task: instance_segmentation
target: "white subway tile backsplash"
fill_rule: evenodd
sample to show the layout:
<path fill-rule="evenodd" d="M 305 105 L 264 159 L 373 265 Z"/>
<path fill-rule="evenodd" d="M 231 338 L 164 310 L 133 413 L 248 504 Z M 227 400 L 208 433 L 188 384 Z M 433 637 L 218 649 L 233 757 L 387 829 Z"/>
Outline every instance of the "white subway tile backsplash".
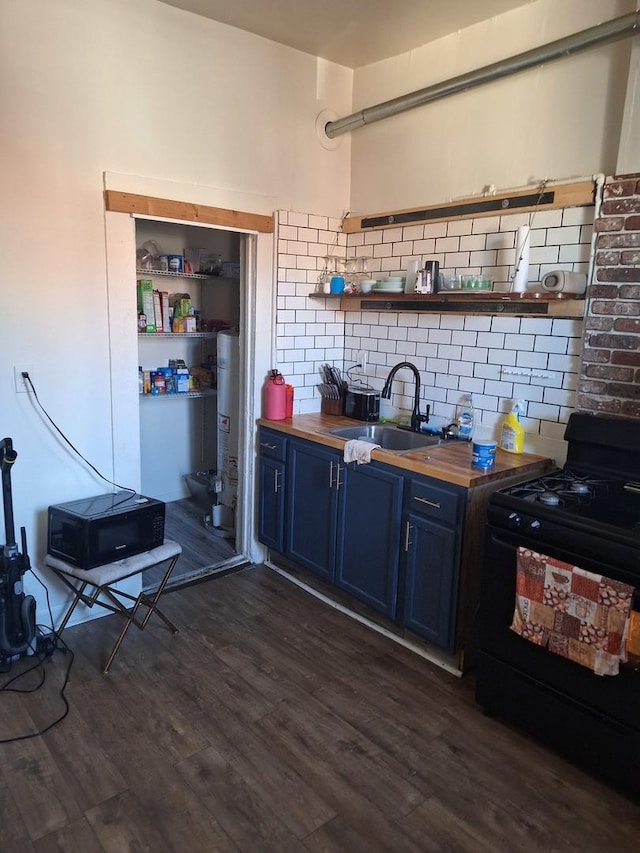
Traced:
<path fill-rule="evenodd" d="M 514 317 L 495 316 L 491 320 L 491 332 L 517 333 L 520 329 L 520 318 Z"/>
<path fill-rule="evenodd" d="M 551 370 L 561 372 L 578 374 L 580 369 L 580 359 L 579 355 L 568 355 L 564 356 L 556 354 L 550 354 L 548 360 L 548 369 Z"/>
<path fill-rule="evenodd" d="M 436 239 L 435 250 L 438 253 L 451 253 L 459 251 L 460 246 L 458 237 L 444 237 Z"/>
<path fill-rule="evenodd" d="M 453 390 L 457 393 L 459 389 L 459 377 L 449 371 L 447 375 L 443 375 L 438 378 L 439 386 L 443 388 Z"/>
<path fill-rule="evenodd" d="M 471 235 L 472 231 L 472 220 L 466 219 L 462 219 L 460 220 L 452 220 L 447 223 L 447 236 L 452 236 Z"/>
<path fill-rule="evenodd" d="M 505 341 L 504 345 L 506 349 L 511 349 L 519 351 L 526 351 L 533 350 L 536 339 L 534 335 L 514 334 L 505 334 Z"/>
<path fill-rule="evenodd" d="M 425 238 L 427 239 L 413 241 L 413 252 L 414 256 L 427 256 L 432 257 L 435 251 L 435 239 L 431 238 Z"/>
<path fill-rule="evenodd" d="M 448 344 L 451 342 L 451 338 L 452 334 L 451 330 L 445 329 L 433 329 L 429 331 L 428 339 L 430 343 L 444 344 Z"/>
<path fill-rule="evenodd" d="M 439 328 L 440 325 L 441 315 L 424 313 L 418 315 L 418 326 L 426 329 Z"/>
<path fill-rule="evenodd" d="M 292 225 L 303 227 L 308 227 L 309 223 L 309 215 L 307 214 L 288 211 L 287 214 L 287 224 Z"/>
<path fill-rule="evenodd" d="M 520 322 L 520 332 L 541 335 L 547 335 L 551 333 L 552 325 L 552 320 L 549 318 L 533 318 L 523 317 Z"/>
<path fill-rule="evenodd" d="M 544 402 L 548 404 L 556 404 L 562 407 L 570 407 L 574 408 L 576 403 L 576 396 L 575 392 L 566 389 L 558 388 L 550 388 L 548 387 L 544 389 Z"/>
<path fill-rule="evenodd" d="M 449 373 L 460 377 L 461 376 L 470 377 L 474 376 L 474 368 L 475 366 L 473 362 L 458 360 L 449 362 Z"/>
<path fill-rule="evenodd" d="M 406 340 L 398 341 L 396 349 L 397 354 L 408 358 L 416 355 L 416 343 Z"/>
<path fill-rule="evenodd" d="M 514 350 L 508 351 L 502 349 L 489 349 L 487 361 L 492 364 L 511 366 L 515 365 L 517 353 Z"/>
<path fill-rule="evenodd" d="M 586 244 L 562 246 L 559 249 L 559 254 L 558 258 L 559 264 L 571 264 L 583 262 L 588 262 L 590 251 L 590 246 Z"/>
<path fill-rule="evenodd" d="M 583 226 L 581 229 L 580 240 L 581 243 L 590 243 L 592 239 L 594 227 L 592 222 L 591 224 Z"/>
<path fill-rule="evenodd" d="M 418 340 L 416 351 L 417 355 L 426 357 L 431 358 L 436 356 L 438 352 L 438 345 L 434 343 L 419 342 Z M 409 334 L 408 339 L 413 339 L 410 330 Z"/>
<path fill-rule="evenodd" d="M 498 349 L 503 349 L 505 345 L 505 336 L 503 333 L 491 332 L 478 332 L 476 342 L 477 346 Z"/>
<path fill-rule="evenodd" d="M 516 361 L 515 363 L 517 367 L 532 368 L 543 370 L 547 370 L 547 356 L 545 353 L 520 351 L 516 353 Z"/>
<path fill-rule="evenodd" d="M 487 380 L 485 383 L 485 388 L 484 390 L 486 394 L 494 395 L 500 397 L 504 397 L 513 398 L 513 382 Z"/>
<path fill-rule="evenodd" d="M 447 232 L 447 222 L 432 222 L 424 225 L 424 238 L 438 238 L 446 236 Z"/>
<path fill-rule="evenodd" d="M 526 401 L 542 402 L 544 393 L 544 388 L 540 386 L 528 385 L 520 383 L 514 383 L 512 395 L 514 399 L 523 399 Z"/>
<path fill-rule="evenodd" d="M 460 251 L 478 252 L 486 249 L 486 234 L 475 235 L 467 234 L 465 236 L 461 236 L 459 245 Z"/>
<path fill-rule="evenodd" d="M 418 313 L 411 313 L 407 312 L 398 314 L 398 325 L 407 327 L 416 328 L 418 324 Z"/>
<path fill-rule="evenodd" d="M 556 405 L 551 405 L 543 403 L 531 402 L 528 407 L 528 416 L 541 420 L 550 421 L 556 421 L 559 419 L 560 407 Z"/>
<path fill-rule="evenodd" d="M 478 343 L 478 333 L 473 331 L 465 330 L 457 330 L 452 333 L 451 342 L 452 344 L 476 347 Z"/>
<path fill-rule="evenodd" d="M 580 355 L 582 347 L 581 340 L 577 338 L 570 338 L 568 341 L 567 354 L 572 355 Z"/>
<path fill-rule="evenodd" d="M 562 337 L 536 335 L 534 349 L 540 352 L 565 354 L 567 351 L 569 339 Z"/>
<path fill-rule="evenodd" d="M 440 329 L 447 329 L 452 331 L 461 330 L 464 328 L 464 317 L 460 314 L 442 314 L 440 321 Z"/>
<path fill-rule="evenodd" d="M 384 244 L 380 243 L 373 246 L 373 254 L 374 258 L 392 257 L 393 253 L 393 244 Z"/>
<path fill-rule="evenodd" d="M 298 233 L 297 237 L 299 241 L 304 241 L 307 243 L 318 243 L 319 239 L 319 233 L 318 229 L 308 228 L 298 228 Z"/>
<path fill-rule="evenodd" d="M 472 251 L 470 254 L 470 267 L 477 267 L 481 268 L 494 266 L 497 261 L 497 252 L 492 250 L 485 250 L 481 251 Z"/>
<path fill-rule="evenodd" d="M 466 360 L 471 360 L 475 362 L 481 362 L 486 363 L 488 359 L 488 349 L 483 347 L 463 347 L 462 358 Z"/>
<path fill-rule="evenodd" d="M 560 440 L 564 438 L 565 424 L 563 423 L 556 423 L 545 421 L 540 421 L 540 435 L 551 439 Z"/>
<path fill-rule="evenodd" d="M 491 327 L 491 316 L 474 316 L 466 315 L 464 318 L 464 328 L 468 330 L 483 331 L 488 331 Z"/>
<path fill-rule="evenodd" d="M 544 247 L 531 247 L 529 257 L 530 264 L 552 264 L 558 262 L 559 248 L 558 246 L 550 246 L 548 245 Z M 535 280 L 530 271 L 529 280 Z"/>
<path fill-rule="evenodd" d="M 388 336 L 389 340 L 408 340 L 408 331 L 407 327 L 395 326 L 397 327 L 389 327 L 388 332 Z"/>
<path fill-rule="evenodd" d="M 320 399 L 315 387 L 319 381 L 318 366 L 325 361 L 348 367 L 361 349 L 368 353 L 367 380 L 379 389 L 392 366 L 405 358 L 415 363 L 421 373 L 424 397 L 445 417 L 453 417 L 462 392 L 473 392 L 477 416 L 484 428 L 498 428 L 513 398 L 524 397 L 531 407 L 525 422 L 526 432 L 537 431 L 551 439 L 561 439 L 565 420 L 575 404 L 583 323 L 579 320 L 412 312 L 340 311 L 336 300 L 309 299 L 328 255 L 354 257 L 369 253 L 368 270 L 374 274 L 403 273 L 410 258 L 438 260 L 445 271 L 478 271 L 494 279 L 496 291 L 509 289 L 517 227 L 530 221 L 528 213 L 415 225 L 347 235 L 340 232 L 340 219 L 282 210 L 277 217 L 278 280 L 276 294 L 276 349 L 278 366 L 296 384 L 296 412 L 319 411 Z M 547 271 L 560 268 L 588 271 L 593 212 L 592 208 L 573 208 L 562 211 L 537 210 L 533 216 L 529 280 L 536 283 Z M 394 404 L 411 408 L 414 383 L 409 379 L 394 383 Z M 530 376 L 507 376 L 502 367 L 532 371 Z"/>
<path fill-rule="evenodd" d="M 537 228 L 543 227 L 550 228 L 559 227 L 562 223 L 562 209 L 547 210 L 539 209 L 534 212 L 532 225 Z"/>
<path fill-rule="evenodd" d="M 447 345 L 441 344 L 438 347 L 438 357 L 453 360 L 460 360 L 462 355 L 462 347 L 448 344 Z"/>
<path fill-rule="evenodd" d="M 565 225 L 559 227 L 547 229 L 547 239 L 546 241 L 548 245 L 554 244 L 563 245 L 579 243 L 580 239 L 580 227 L 576 225 L 569 226 Z"/>
<path fill-rule="evenodd" d="M 443 263 L 444 270 L 452 271 L 466 269 L 470 266 L 470 251 L 455 251 L 445 253 Z"/>
<path fill-rule="evenodd" d="M 393 244 L 392 255 L 397 258 L 398 256 L 402 256 L 402 268 L 406 268 L 406 257 L 412 254 L 413 248 L 413 244 L 410 240 L 409 242 L 401 242 Z"/>
<path fill-rule="evenodd" d="M 473 365 L 473 373 L 471 374 L 480 379 L 485 379 L 498 380 L 501 376 L 501 369 L 499 364 L 468 362 Z"/>
<path fill-rule="evenodd" d="M 475 234 L 484 233 L 488 234 L 492 232 L 498 232 L 500 229 L 500 216 L 494 216 L 492 217 L 489 216 L 478 218 L 472 220 L 472 229 L 471 233 Z"/>
<path fill-rule="evenodd" d="M 546 245 L 547 241 L 547 229 L 534 229 L 532 228 L 530 232 L 530 246 L 541 246 Z"/>

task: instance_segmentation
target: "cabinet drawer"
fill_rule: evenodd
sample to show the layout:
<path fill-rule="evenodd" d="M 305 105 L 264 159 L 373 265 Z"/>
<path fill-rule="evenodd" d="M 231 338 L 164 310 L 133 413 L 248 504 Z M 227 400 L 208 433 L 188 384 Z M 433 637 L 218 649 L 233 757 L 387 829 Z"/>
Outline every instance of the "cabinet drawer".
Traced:
<path fill-rule="evenodd" d="M 260 456 L 264 456 L 282 461 L 285 461 L 287 436 L 281 433 L 260 427 L 258 441 L 258 451 Z"/>
<path fill-rule="evenodd" d="M 452 526 L 457 525 L 461 518 L 462 500 L 461 494 L 449 488 L 437 486 L 430 481 L 423 479 L 411 479 L 410 484 L 407 509 L 411 513 L 415 513 Z"/>

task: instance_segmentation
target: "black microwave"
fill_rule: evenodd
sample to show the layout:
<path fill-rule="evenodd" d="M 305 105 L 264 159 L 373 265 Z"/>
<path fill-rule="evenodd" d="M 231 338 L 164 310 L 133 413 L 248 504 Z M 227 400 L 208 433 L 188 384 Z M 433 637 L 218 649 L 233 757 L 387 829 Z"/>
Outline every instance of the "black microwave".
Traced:
<path fill-rule="evenodd" d="M 164 544 L 165 504 L 161 501 L 125 491 L 116 493 L 97 496 L 50 506 L 48 510 L 48 553 L 79 568 L 86 570 L 138 554 Z"/>

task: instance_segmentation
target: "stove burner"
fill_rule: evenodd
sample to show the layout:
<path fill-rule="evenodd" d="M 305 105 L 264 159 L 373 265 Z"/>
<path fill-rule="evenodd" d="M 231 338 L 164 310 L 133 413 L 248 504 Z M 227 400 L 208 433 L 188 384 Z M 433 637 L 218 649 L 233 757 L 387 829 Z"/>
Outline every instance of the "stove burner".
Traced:
<path fill-rule="evenodd" d="M 577 481 L 570 484 L 569 491 L 577 494 L 586 495 L 590 493 L 590 488 L 588 484 L 581 481 Z"/>
<path fill-rule="evenodd" d="M 538 495 L 538 500 L 546 505 L 551 506 L 556 506 L 560 504 L 560 497 L 555 492 L 546 491 L 542 492 Z"/>

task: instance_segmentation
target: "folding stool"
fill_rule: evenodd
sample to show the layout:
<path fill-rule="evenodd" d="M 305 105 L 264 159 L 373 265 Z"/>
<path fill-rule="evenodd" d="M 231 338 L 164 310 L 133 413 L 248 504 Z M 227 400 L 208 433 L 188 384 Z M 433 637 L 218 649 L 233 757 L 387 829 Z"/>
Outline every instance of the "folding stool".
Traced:
<path fill-rule="evenodd" d="M 143 631 L 152 613 L 156 613 L 174 634 L 178 634 L 178 629 L 157 606 L 160 598 L 182 551 L 181 545 L 166 539 L 164 544 L 153 549 L 121 560 L 90 569 L 84 570 L 48 554 L 43 561 L 72 591 L 74 598 L 56 632 L 61 635 L 78 603 L 82 602 L 91 609 L 95 604 L 121 616 L 125 619 L 125 623 L 103 669 L 103 673 L 107 674 L 129 628 L 132 624 Z M 155 592 L 148 594 L 142 592 L 136 597 L 114 588 L 115 584 L 165 562 L 167 566 L 159 586 Z M 136 615 L 141 606 L 148 608 L 146 614 L 141 619 Z"/>

